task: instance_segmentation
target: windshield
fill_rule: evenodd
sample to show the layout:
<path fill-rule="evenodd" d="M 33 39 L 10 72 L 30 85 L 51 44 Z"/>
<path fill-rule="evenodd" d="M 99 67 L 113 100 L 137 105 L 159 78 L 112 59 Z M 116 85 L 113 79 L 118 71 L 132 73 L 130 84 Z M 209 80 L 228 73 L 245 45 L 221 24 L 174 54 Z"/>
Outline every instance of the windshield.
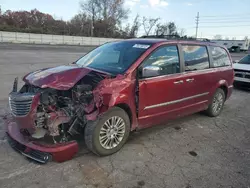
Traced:
<path fill-rule="evenodd" d="M 238 63 L 241 64 L 250 64 L 250 55 L 248 55 L 246 56 L 239 61 Z"/>
<path fill-rule="evenodd" d="M 152 44 L 139 43 L 135 41 L 121 41 L 119 42 L 107 43 L 95 49 L 81 58 L 76 62 L 76 64 L 83 67 L 87 67 L 107 72 L 114 75 L 123 73 L 142 55 L 151 45 Z"/>

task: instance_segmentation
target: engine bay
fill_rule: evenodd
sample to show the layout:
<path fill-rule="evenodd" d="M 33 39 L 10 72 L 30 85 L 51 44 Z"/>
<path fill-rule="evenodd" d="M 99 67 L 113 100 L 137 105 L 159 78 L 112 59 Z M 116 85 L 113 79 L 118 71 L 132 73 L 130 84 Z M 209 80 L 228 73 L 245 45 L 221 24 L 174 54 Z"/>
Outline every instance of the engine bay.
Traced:
<path fill-rule="evenodd" d="M 25 100 L 21 101 L 17 98 L 26 95 L 38 96 L 39 100 L 35 106 L 34 103 L 34 97 L 32 103 L 30 105 L 31 110 L 29 110 L 29 113 L 32 113 L 33 127 L 32 131 L 29 129 L 21 128 L 20 131 L 27 136 L 30 136 L 34 139 L 42 139 L 46 137 L 51 137 L 54 143 L 62 143 L 70 141 L 75 136 L 83 133 L 84 128 L 89 118 L 94 114 L 98 114 L 98 108 L 94 99 L 94 90 L 101 80 L 102 81 L 106 76 L 106 75 L 92 71 L 89 72 L 89 73 L 76 83 L 73 87 L 68 90 L 59 90 L 51 88 L 40 88 L 26 83 L 18 92 L 17 89 L 17 84 L 15 81 L 13 88 L 13 92 L 11 92 L 15 94 L 15 100 L 10 98 L 10 105 L 12 111 L 21 112 L 25 106 L 26 108 Z M 22 118 L 18 113 L 13 115 L 16 119 L 18 118 Z"/>

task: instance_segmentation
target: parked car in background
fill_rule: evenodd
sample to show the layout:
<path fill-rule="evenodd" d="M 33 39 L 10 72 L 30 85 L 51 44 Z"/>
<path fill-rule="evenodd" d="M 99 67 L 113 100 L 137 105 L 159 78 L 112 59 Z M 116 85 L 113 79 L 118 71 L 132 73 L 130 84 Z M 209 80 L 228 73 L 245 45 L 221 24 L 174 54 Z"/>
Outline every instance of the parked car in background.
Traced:
<path fill-rule="evenodd" d="M 244 39 L 246 40 L 211 40 L 211 42 L 213 42 L 219 45 L 223 45 L 224 46 L 231 52 L 238 52 L 243 51 L 245 52 L 249 50 L 250 44 L 250 40 L 248 39 Z"/>
<path fill-rule="evenodd" d="M 250 54 L 247 55 L 238 61 L 236 61 L 233 65 L 233 66 L 235 73 L 234 85 L 237 87 L 238 86 L 245 86 L 250 87 Z"/>
<path fill-rule="evenodd" d="M 227 49 L 210 42 L 141 38 L 107 43 L 90 52 L 71 65 L 43 69 L 28 74 L 22 79 L 26 84 L 17 90 L 17 80 L 15 80 L 12 91 L 9 96 L 9 102 L 12 116 L 6 120 L 7 132 L 10 144 L 24 155 L 37 161 L 43 163 L 53 160 L 60 162 L 71 159 L 77 152 L 79 146 L 76 137 L 83 137 L 87 146 L 93 153 L 101 156 L 110 155 L 120 150 L 127 140 L 131 131 L 153 126 L 172 119 L 202 111 L 206 112 L 208 116 L 214 117 L 220 114 L 226 101 L 232 93 L 234 76 L 231 58 Z"/>

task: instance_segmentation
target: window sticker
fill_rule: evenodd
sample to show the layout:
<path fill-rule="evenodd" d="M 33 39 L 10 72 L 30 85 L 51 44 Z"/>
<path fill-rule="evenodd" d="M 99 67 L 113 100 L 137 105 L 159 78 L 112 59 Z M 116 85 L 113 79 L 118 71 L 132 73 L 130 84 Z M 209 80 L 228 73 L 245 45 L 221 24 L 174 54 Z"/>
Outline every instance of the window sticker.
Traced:
<path fill-rule="evenodd" d="M 147 49 L 151 46 L 150 45 L 140 44 L 136 44 L 132 47 L 135 48 Z"/>

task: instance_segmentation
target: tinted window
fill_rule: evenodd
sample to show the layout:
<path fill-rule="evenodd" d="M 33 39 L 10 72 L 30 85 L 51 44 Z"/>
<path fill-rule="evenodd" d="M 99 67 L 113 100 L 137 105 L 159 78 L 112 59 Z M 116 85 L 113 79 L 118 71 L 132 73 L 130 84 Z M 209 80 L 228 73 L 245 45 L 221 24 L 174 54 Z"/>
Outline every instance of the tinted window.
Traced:
<path fill-rule="evenodd" d="M 153 52 L 149 57 L 149 58 L 144 61 L 141 67 L 152 66 L 156 66 L 161 68 L 160 75 L 166 75 L 170 74 L 179 73 L 180 71 L 179 58 L 177 46 L 164 46 L 166 47 L 162 47 Z"/>
<path fill-rule="evenodd" d="M 239 61 L 238 63 L 241 64 L 250 64 L 250 55 L 248 55 L 246 56 Z"/>
<path fill-rule="evenodd" d="M 209 68 L 209 61 L 208 54 L 207 50 L 205 46 L 189 45 L 183 45 L 184 58 L 185 64 L 185 71 L 189 71 L 200 70 Z"/>
<path fill-rule="evenodd" d="M 210 46 L 211 52 L 212 53 L 213 65 L 215 67 L 227 66 L 231 65 L 231 63 L 227 53 L 226 50 L 220 47 L 218 47 Z"/>
<path fill-rule="evenodd" d="M 84 56 L 75 63 L 80 66 L 93 68 L 99 70 L 100 70 L 111 73 L 112 74 L 121 74 L 125 72 L 146 50 L 151 47 L 151 44 L 142 43 L 134 41 L 122 41 L 120 42 L 107 43 L 95 49 L 89 53 Z"/>

